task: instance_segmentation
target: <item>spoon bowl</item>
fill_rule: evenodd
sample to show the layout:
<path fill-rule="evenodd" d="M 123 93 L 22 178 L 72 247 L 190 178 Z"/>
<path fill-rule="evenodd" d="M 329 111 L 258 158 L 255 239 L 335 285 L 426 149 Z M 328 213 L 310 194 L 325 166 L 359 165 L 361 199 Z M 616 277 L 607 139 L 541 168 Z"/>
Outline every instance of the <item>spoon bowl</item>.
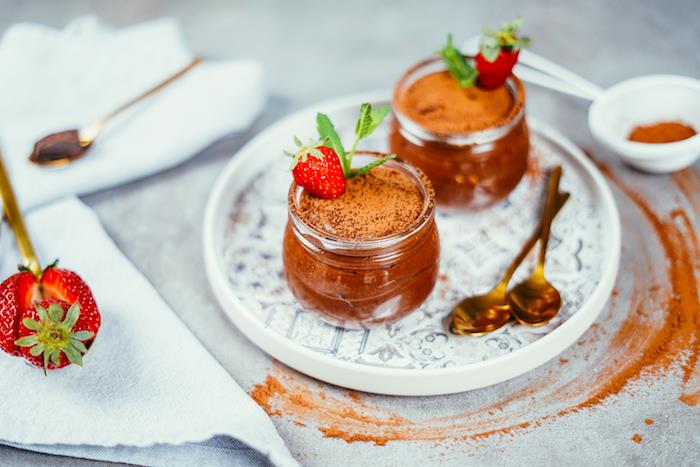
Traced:
<path fill-rule="evenodd" d="M 557 315 L 561 307 L 561 296 L 557 289 L 545 279 L 543 274 L 541 275 L 533 276 L 528 280 L 518 284 L 508 293 L 508 300 L 513 315 L 518 322 L 532 326 L 537 326 L 544 325 Z"/>
<path fill-rule="evenodd" d="M 546 280 L 544 273 L 547 248 L 552 222 L 556 213 L 557 199 L 557 193 L 562 171 L 561 166 L 557 166 L 552 171 L 549 178 L 547 197 L 543 214 L 540 236 L 540 249 L 536 267 L 531 276 L 518 284 L 508 292 L 507 299 L 513 315 L 519 322 L 532 326 L 542 325 L 551 320 L 558 312 L 561 306 L 561 297 L 557 289 Z"/>
<path fill-rule="evenodd" d="M 188 65 L 146 91 L 127 102 L 101 118 L 80 129 L 70 129 L 50 134 L 42 138 L 36 142 L 32 153 L 29 157 L 29 161 L 38 166 L 48 168 L 56 168 L 63 167 L 85 156 L 95 140 L 105 126 L 116 116 L 125 110 L 160 91 L 186 74 L 203 61 L 200 57 L 195 57 Z"/>
<path fill-rule="evenodd" d="M 511 314 L 510 306 L 507 300 L 504 286 L 499 285 L 487 294 L 468 297 L 459 302 L 454 309 L 451 325 L 451 332 L 458 334 L 465 334 L 477 336 L 491 332 L 503 326 L 510 320 Z"/>

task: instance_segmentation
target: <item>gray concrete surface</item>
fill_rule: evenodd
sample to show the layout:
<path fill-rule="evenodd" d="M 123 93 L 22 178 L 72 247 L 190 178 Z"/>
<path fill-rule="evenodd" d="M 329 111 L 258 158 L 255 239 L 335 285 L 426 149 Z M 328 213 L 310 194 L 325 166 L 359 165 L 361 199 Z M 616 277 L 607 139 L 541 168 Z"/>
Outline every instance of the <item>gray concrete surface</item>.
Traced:
<path fill-rule="evenodd" d="M 700 76 L 700 5 L 695 1 L 595 1 L 559 2 L 548 0 L 489 2 L 445 1 L 321 1 L 129 0 L 72 1 L 0 0 L 0 32 L 17 21 L 35 21 L 59 27 L 77 15 L 93 12 L 116 27 L 169 14 L 179 19 L 194 51 L 211 57 L 248 57 L 260 60 L 266 67 L 271 99 L 263 116 L 249 132 L 217 143 L 181 167 L 131 184 L 85 197 L 124 253 L 139 267 L 193 332 L 246 390 L 263 380 L 271 361 L 229 322 L 216 304 L 205 277 L 201 255 L 202 213 L 211 185 L 233 152 L 263 128 L 292 111 L 317 101 L 344 94 L 389 87 L 403 69 L 441 44 L 448 30 L 464 38 L 517 13 L 525 15 L 527 31 L 535 40 L 532 48 L 604 86 L 641 74 L 664 72 Z M 292 452 L 308 465 L 508 464 L 664 464 L 691 465 L 700 455 L 699 412 L 676 407 L 676 395 L 660 393 L 655 400 L 658 422 L 644 433 L 654 441 L 641 446 L 630 441 L 627 420 L 643 420 L 650 410 L 641 410 L 642 401 L 632 401 L 615 412 L 600 411 L 584 420 L 572 416 L 548 430 L 466 454 L 448 451 L 436 457 L 432 443 L 392 443 L 383 447 L 324 438 L 312 427 L 298 427 L 280 417 L 273 419 Z M 551 123 L 583 147 L 593 145 L 585 121 L 586 103 L 534 88 L 529 90 L 529 113 Z M 374 398 L 382 406 L 419 415 L 438 407 L 442 414 L 458 409 L 467 396 L 422 399 Z M 0 465 L 85 465 L 90 461 L 51 457 L 0 446 Z M 493 401 L 504 394 L 503 384 L 470 396 Z M 647 184 L 642 175 L 626 174 L 627 180 Z M 338 388 L 326 387 L 327 393 L 343 393 Z M 668 183 L 663 179 L 654 179 L 658 187 Z"/>

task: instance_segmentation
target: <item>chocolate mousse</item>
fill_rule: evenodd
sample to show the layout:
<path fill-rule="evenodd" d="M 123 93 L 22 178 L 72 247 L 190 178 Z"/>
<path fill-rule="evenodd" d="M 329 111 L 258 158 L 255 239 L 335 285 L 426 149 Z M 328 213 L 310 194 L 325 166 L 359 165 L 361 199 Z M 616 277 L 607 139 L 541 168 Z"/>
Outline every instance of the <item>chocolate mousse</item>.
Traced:
<path fill-rule="evenodd" d="M 345 193 L 336 199 L 320 199 L 303 191 L 299 200 L 298 212 L 301 219 L 308 225 L 333 237 L 354 242 L 381 238 L 402 232 L 417 220 L 423 208 L 424 200 L 419 188 L 404 174 L 395 169 L 387 167 L 377 167 L 367 174 L 348 179 L 346 183 Z"/>
<path fill-rule="evenodd" d="M 404 73 L 395 86 L 392 104 L 395 116 L 389 138 L 390 150 L 424 171 L 433 183 L 439 206 L 453 209 L 470 210 L 484 208 L 504 198 L 515 188 L 526 171 L 529 148 L 529 136 L 525 116 L 525 94 L 523 85 L 511 72 L 518 59 L 520 48 L 530 42 L 528 38 L 519 36 L 517 32 L 522 22 L 520 17 L 503 23 L 498 31 L 487 30 L 482 39 L 477 57 L 466 57 L 453 45 L 452 36 L 448 35 L 447 45 L 438 52 L 438 56 L 421 61 Z"/>
<path fill-rule="evenodd" d="M 518 112 L 517 104 L 506 86 L 490 90 L 475 86 L 464 89 L 456 85 L 455 81 L 447 71 L 439 71 L 427 75 L 414 82 L 403 92 L 398 95 L 395 103 L 399 111 L 426 130 L 434 133 L 446 135 L 479 131 L 499 126 L 512 114 Z"/>
<path fill-rule="evenodd" d="M 347 180 L 344 194 L 334 199 L 322 199 L 309 194 L 294 183 L 289 192 L 289 221 L 284 235 L 283 256 L 285 275 L 290 289 L 302 307 L 318 314 L 328 322 L 350 328 L 370 328 L 398 320 L 415 310 L 429 295 L 437 281 L 439 261 L 439 239 L 434 217 L 434 192 L 427 177 L 419 171 L 398 159 Z"/>
<path fill-rule="evenodd" d="M 297 150 L 285 152 L 292 158 L 291 172 L 294 179 L 288 194 L 288 219 L 283 242 L 284 273 L 290 290 L 301 306 L 335 325 L 356 328 L 368 328 L 395 321 L 414 311 L 429 295 L 437 281 L 439 256 L 439 237 L 434 219 L 435 195 L 431 183 L 422 172 L 396 158 L 396 154 L 383 154 L 357 150 L 358 143 L 379 127 L 390 110 L 388 106 L 374 108 L 369 102 L 360 106 L 354 140 L 352 144 L 343 144 L 328 114 L 317 113 L 316 123 L 319 139 L 304 145 L 298 137 L 293 138 Z M 365 163 L 359 164 L 356 155 Z"/>

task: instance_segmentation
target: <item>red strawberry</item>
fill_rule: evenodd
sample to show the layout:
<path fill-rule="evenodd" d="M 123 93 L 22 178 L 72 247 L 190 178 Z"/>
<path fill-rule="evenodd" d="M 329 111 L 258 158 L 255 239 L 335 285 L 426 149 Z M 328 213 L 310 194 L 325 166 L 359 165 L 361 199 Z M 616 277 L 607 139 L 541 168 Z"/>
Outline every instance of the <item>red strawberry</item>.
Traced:
<path fill-rule="evenodd" d="M 476 67 L 479 73 L 478 78 L 478 84 L 482 87 L 489 89 L 494 89 L 504 84 L 506 80 L 510 75 L 517 61 L 520 50 L 509 50 L 501 49 L 498 55 L 494 61 L 489 61 L 481 52 L 476 56 L 475 61 Z"/>
<path fill-rule="evenodd" d="M 33 274 L 29 272 L 20 272 L 11 276 L 0 284 L 0 349 L 12 355 L 18 356 L 22 355 L 19 349 L 15 344 L 19 333 L 19 327 L 22 314 L 31 304 L 33 291 L 36 284 L 36 280 Z"/>
<path fill-rule="evenodd" d="M 492 89 L 501 86 L 507 79 L 517 61 L 520 49 L 529 44 L 530 39 L 526 37 L 518 37 L 517 33 L 522 23 L 522 18 L 517 18 L 504 22 L 498 31 L 487 30 L 481 40 L 480 51 L 474 60 L 478 73 L 478 84 L 485 88 Z"/>
<path fill-rule="evenodd" d="M 58 350 L 56 354 L 57 363 L 47 364 L 46 369 L 61 368 L 69 363 L 82 362 L 82 348 L 86 351 L 100 327 L 100 315 L 91 291 L 78 275 L 69 270 L 56 268 L 52 265 L 45 269 L 38 278 L 29 272 L 22 271 L 5 280 L 0 286 L 0 348 L 6 352 L 15 355 L 23 354 L 31 363 L 44 366 L 43 354 L 51 358 L 53 351 Z M 72 305 L 76 305 L 72 314 L 77 316 L 77 321 L 71 324 L 71 319 L 64 323 L 64 317 Z M 47 316 L 55 318 L 60 315 L 59 319 L 36 320 L 42 316 L 41 309 L 52 308 L 53 304 L 53 315 L 47 311 Z M 44 342 L 48 331 L 58 329 L 60 336 L 52 334 L 52 340 Z M 71 340 L 70 332 L 91 332 L 91 337 L 81 334 Z M 26 319 L 35 321 L 28 328 Z M 43 342 L 44 350 L 36 345 Z M 36 335 L 36 341 L 29 336 Z M 76 348 L 80 353 L 75 355 Z M 65 347 L 72 344 L 71 348 Z"/>
<path fill-rule="evenodd" d="M 317 146 L 301 146 L 294 156 L 292 174 L 297 184 L 303 187 L 305 191 L 319 198 L 329 199 L 341 196 L 345 190 L 345 178 L 340 159 L 334 150 L 329 147 L 319 145 Z"/>

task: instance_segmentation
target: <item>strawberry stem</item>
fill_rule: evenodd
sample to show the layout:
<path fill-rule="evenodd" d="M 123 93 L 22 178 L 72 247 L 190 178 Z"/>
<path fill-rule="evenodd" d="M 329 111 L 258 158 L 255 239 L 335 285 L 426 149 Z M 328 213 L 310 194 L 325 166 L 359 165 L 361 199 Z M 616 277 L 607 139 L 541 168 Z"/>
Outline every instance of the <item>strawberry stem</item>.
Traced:
<path fill-rule="evenodd" d="M 60 304 L 53 303 L 46 309 L 39 303 L 35 304 L 39 320 L 25 318 L 22 322 L 24 327 L 34 332 L 15 341 L 16 346 L 30 348 L 29 353 L 35 357 L 43 356 L 44 371 L 46 375 L 50 363 L 59 366 L 61 354 L 63 352 L 71 363 L 82 366 L 82 357 L 87 351 L 84 341 L 91 339 L 96 335 L 90 331 L 80 331 L 74 332 L 73 328 L 77 322 L 80 315 L 79 303 L 75 302 L 67 311 L 63 318 L 63 309 Z"/>

